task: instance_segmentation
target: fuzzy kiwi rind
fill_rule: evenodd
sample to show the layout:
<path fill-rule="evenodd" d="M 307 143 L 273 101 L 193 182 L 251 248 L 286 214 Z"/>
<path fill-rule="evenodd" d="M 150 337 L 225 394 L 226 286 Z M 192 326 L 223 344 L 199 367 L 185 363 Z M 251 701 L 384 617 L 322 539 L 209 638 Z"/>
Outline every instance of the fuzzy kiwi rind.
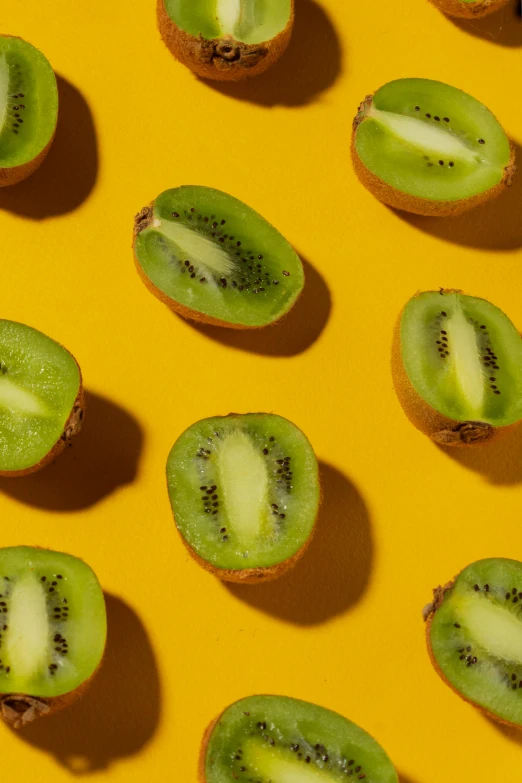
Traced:
<path fill-rule="evenodd" d="M 157 20 L 159 31 L 166 46 L 176 58 L 199 77 L 219 81 L 241 81 L 261 74 L 270 68 L 283 54 L 291 38 L 295 15 L 294 4 L 295 0 L 291 0 L 291 7 L 289 19 L 285 28 L 269 41 L 253 44 L 248 44 L 237 40 L 232 36 L 210 39 L 194 36 L 177 26 L 168 14 L 164 0 L 157 0 Z"/>
<path fill-rule="evenodd" d="M 43 53 L 18 36 L 13 36 L 5 34 L 0 34 L 0 39 L 11 39 L 19 41 L 29 49 L 38 60 L 41 67 L 45 69 L 47 78 L 52 86 L 51 92 L 55 106 L 49 106 L 48 113 L 54 113 L 53 123 L 40 148 L 35 150 L 35 154 L 31 159 L 17 165 L 9 166 L 0 166 L 0 187 L 15 185 L 32 175 L 40 166 L 48 154 L 56 133 L 58 114 L 58 91 L 55 74 Z"/>
<path fill-rule="evenodd" d="M 432 3 L 443 12 L 453 17 L 469 19 L 476 19 L 486 16 L 503 8 L 509 3 L 509 0 L 478 0 L 475 2 L 464 2 L 461 0 L 431 0 Z"/>
<path fill-rule="evenodd" d="M 404 192 L 394 187 L 371 171 L 363 162 L 357 153 L 356 142 L 357 132 L 373 102 L 374 94 L 366 96 L 360 104 L 352 125 L 351 154 L 354 169 L 359 180 L 378 200 L 393 208 L 422 216 L 437 217 L 448 217 L 457 216 L 496 197 L 512 184 L 517 168 L 515 160 L 515 147 L 509 140 L 510 157 L 499 182 L 487 189 L 465 198 L 450 200 L 445 200 L 426 198 Z"/>
<path fill-rule="evenodd" d="M 430 405 L 420 396 L 411 383 L 403 363 L 401 345 L 401 322 L 406 304 L 398 318 L 394 328 L 392 348 L 392 375 L 395 390 L 400 403 L 407 417 L 413 425 L 439 445 L 455 447 L 466 447 L 484 444 L 507 434 L 520 426 L 522 420 L 503 426 L 494 426 L 486 422 L 478 421 L 461 421 L 449 418 L 438 411 Z M 435 293 L 446 294 L 455 293 L 460 294 L 465 293 L 458 289 L 442 289 Z M 418 291 L 416 296 L 426 292 Z"/>

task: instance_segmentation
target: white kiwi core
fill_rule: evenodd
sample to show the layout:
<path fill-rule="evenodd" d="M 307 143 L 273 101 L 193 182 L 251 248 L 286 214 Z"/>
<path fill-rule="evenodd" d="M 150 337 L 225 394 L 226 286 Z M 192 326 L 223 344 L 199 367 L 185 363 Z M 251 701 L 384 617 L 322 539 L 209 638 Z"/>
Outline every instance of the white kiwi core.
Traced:
<path fill-rule="evenodd" d="M 270 749 L 253 740 L 248 740 L 244 746 L 244 759 L 249 768 L 254 769 L 257 774 L 265 779 L 279 783 L 322 783 L 331 782 L 334 777 L 325 770 L 319 769 L 315 766 L 297 762 L 294 758 L 288 758 L 285 752 L 277 749 Z"/>
<path fill-rule="evenodd" d="M 9 68 L 5 53 L 0 55 L 0 134 L 3 129 L 6 121 L 8 105 L 9 91 Z"/>
<path fill-rule="evenodd" d="M 30 679 L 33 674 L 39 675 L 45 670 L 49 657 L 49 629 L 45 593 L 40 583 L 30 574 L 15 583 L 10 601 L 9 622 L 9 632 L 6 636 L 5 645 L 7 654 L 10 660 L 16 661 L 16 673 L 19 678 Z"/>
<path fill-rule="evenodd" d="M 482 597 L 471 597 L 459 602 L 459 609 L 462 614 L 463 622 L 471 635 L 480 646 L 492 656 L 511 662 L 522 664 L 522 621 L 508 610 L 501 607 Z"/>
<path fill-rule="evenodd" d="M 182 255 L 186 254 L 193 264 L 197 264 L 198 271 L 203 274 L 205 269 L 224 276 L 231 275 L 235 268 L 230 256 L 210 239 L 194 230 L 190 229 L 186 225 L 156 218 L 151 226 L 174 243 Z"/>

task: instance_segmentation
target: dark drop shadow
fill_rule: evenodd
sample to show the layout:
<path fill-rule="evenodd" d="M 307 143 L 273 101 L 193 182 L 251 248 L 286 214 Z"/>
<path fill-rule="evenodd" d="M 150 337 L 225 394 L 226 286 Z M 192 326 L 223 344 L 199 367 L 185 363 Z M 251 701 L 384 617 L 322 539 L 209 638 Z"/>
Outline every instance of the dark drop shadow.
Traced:
<path fill-rule="evenodd" d="M 161 710 L 161 693 L 160 680 L 153 650 L 146 631 L 140 619 L 128 605 L 115 596 L 106 595 L 108 622 L 108 636 L 105 656 L 102 666 L 85 695 L 66 710 L 48 718 L 44 717 L 16 732 L 17 736 L 29 744 L 50 754 L 72 774 L 83 775 L 106 769 L 115 761 L 137 754 L 153 736 L 158 726 Z"/>
<path fill-rule="evenodd" d="M 132 483 L 135 479 L 143 442 L 143 431 L 133 416 L 112 401 L 91 392 L 85 392 L 86 410 L 82 430 L 72 441 L 69 449 L 57 457 L 56 461 L 36 473 L 24 477 L 0 478 L 0 491 L 25 504 L 47 510 L 64 512 L 77 511 L 92 506 L 121 486 Z"/>
<path fill-rule="evenodd" d="M 204 336 L 217 341 L 226 346 L 249 352 L 270 356 L 292 356 L 304 352 L 319 338 L 329 319 L 332 305 L 330 292 L 325 281 L 312 265 L 301 257 L 305 274 L 305 283 L 303 291 L 293 308 L 281 321 L 262 329 L 249 329 L 241 330 L 207 325 L 187 320 L 190 325 Z"/>
<path fill-rule="evenodd" d="M 373 542 L 369 515 L 364 501 L 355 486 L 336 468 L 321 462 L 320 469 L 323 498 L 312 542 L 300 561 L 287 575 L 267 584 L 245 585 L 223 583 L 238 598 L 259 610 L 288 622 L 306 626 L 322 623 L 349 610 L 363 596 L 369 581 L 373 558 Z"/>
<path fill-rule="evenodd" d="M 503 485 L 514 485 L 522 482 L 522 425 L 513 431 L 502 436 L 490 443 L 479 444 L 474 446 L 455 448 L 438 446 L 443 452 L 466 468 L 481 474 L 492 484 Z"/>
<path fill-rule="evenodd" d="M 414 227 L 446 242 L 486 250 L 510 251 L 522 247 L 522 172 L 518 171 L 515 175 L 511 187 L 507 188 L 500 196 L 457 217 L 427 217 L 415 215 L 399 210 L 393 210 L 396 215 Z M 512 142 L 515 149 L 515 157 L 520 167 L 522 163 L 522 148 L 518 143 Z"/>
<path fill-rule="evenodd" d="M 57 75 L 59 98 L 59 108 L 56 135 L 46 158 L 38 170 L 27 179 L 17 185 L 0 188 L 0 208 L 28 218 L 38 220 L 68 213 L 80 206 L 88 197 L 96 182 L 98 170 L 98 152 L 94 122 L 89 106 L 79 90 L 64 78 Z"/>
<path fill-rule="evenodd" d="M 221 82 L 210 80 L 202 80 L 209 86 L 227 96 L 269 107 L 277 105 L 294 106 L 302 106 L 310 103 L 334 84 L 341 72 L 342 66 L 342 53 L 341 42 L 331 21 L 322 7 L 313 0 L 296 0 L 295 21 L 291 39 L 286 50 L 278 61 L 264 74 L 242 82 Z"/>
<path fill-rule="evenodd" d="M 498 45 L 509 47 L 522 47 L 521 0 L 510 0 L 509 4 L 499 11 L 478 19 L 461 19 L 450 16 L 446 17 L 461 30 L 466 33 Z"/>
<path fill-rule="evenodd" d="M 419 781 L 418 780 L 404 774 L 399 771 L 398 773 L 399 783 L 419 783 Z"/>
<path fill-rule="evenodd" d="M 522 728 L 515 726 L 503 724 L 487 716 L 483 716 L 492 727 L 510 741 L 515 743 L 522 747 Z"/>

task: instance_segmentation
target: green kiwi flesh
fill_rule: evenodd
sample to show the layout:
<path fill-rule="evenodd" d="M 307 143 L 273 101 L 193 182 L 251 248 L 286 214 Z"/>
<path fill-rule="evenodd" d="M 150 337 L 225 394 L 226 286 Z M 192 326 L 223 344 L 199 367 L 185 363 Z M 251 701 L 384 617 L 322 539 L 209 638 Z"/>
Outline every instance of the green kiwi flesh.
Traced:
<path fill-rule="evenodd" d="M 40 51 L 20 38 L 8 36 L 0 36 L 0 187 L 4 178 L 8 179 L 8 170 L 24 166 L 38 157 L 51 141 L 56 127 L 58 107 L 58 95 L 55 75 L 48 61 Z"/>
<path fill-rule="evenodd" d="M 419 396 L 440 414 L 454 420 L 484 422 L 496 427 L 512 424 L 522 419 L 522 340 L 516 328 L 501 310 L 486 300 L 454 292 L 423 292 L 410 300 L 403 311 L 400 326 L 401 357 L 408 379 Z"/>
<path fill-rule="evenodd" d="M 100 663 L 104 651 L 106 636 L 106 616 L 103 592 L 92 569 L 80 559 L 67 554 L 36 548 L 21 546 L 0 549 L 0 694 L 25 694 L 35 697 L 56 697 L 73 691 L 90 678 Z"/>
<path fill-rule="evenodd" d="M 361 105 L 355 121 L 355 152 L 363 166 L 394 190 L 413 197 L 435 201 L 455 201 L 470 198 L 493 188 L 503 180 L 511 159 L 510 145 L 507 136 L 493 114 L 477 100 L 459 89 L 437 81 L 408 77 L 387 83 Z"/>
<path fill-rule="evenodd" d="M 273 414 L 235 414 L 229 416 L 204 419 L 191 426 L 178 438 L 169 455 L 167 466 L 168 491 L 176 524 L 186 543 L 198 556 L 216 569 L 237 571 L 274 566 L 291 558 L 300 550 L 311 536 L 319 504 L 319 487 L 318 466 L 312 447 L 304 434 L 292 422 Z"/>
<path fill-rule="evenodd" d="M 261 216 L 236 198 L 217 190 L 200 186 L 183 186 L 163 192 L 153 204 L 140 212 L 135 221 L 135 256 L 141 276 L 147 286 L 160 298 L 182 314 L 192 318 L 222 325 L 249 328 L 265 326 L 281 318 L 293 306 L 304 285 L 304 274 L 300 259 L 285 238 Z"/>
<path fill-rule="evenodd" d="M 201 37 L 208 40 L 223 38 L 231 38 L 247 44 L 258 44 L 274 38 L 285 29 L 290 19 L 291 9 L 291 0 L 164 0 L 165 8 L 170 18 L 177 26 L 193 37 Z"/>
<path fill-rule="evenodd" d="M 40 463 L 63 435 L 81 387 L 80 371 L 72 355 L 62 346 L 39 331 L 23 324 L 7 320 L 0 320 L 0 474 L 24 471 Z"/>
<path fill-rule="evenodd" d="M 286 697 L 272 696 L 252 696 L 236 702 L 223 712 L 210 734 L 202 762 L 204 783 L 251 783 L 322 783 L 351 780 L 369 783 L 398 783 L 398 776 L 388 756 L 378 743 L 364 730 L 340 715 L 317 705 Z"/>
<path fill-rule="evenodd" d="M 509 723 L 522 725 L 522 562 L 498 557 L 478 561 L 465 568 L 450 586 L 436 591 L 428 634 L 428 641 L 436 667 L 450 686 L 467 700 L 477 705 L 492 716 Z"/>

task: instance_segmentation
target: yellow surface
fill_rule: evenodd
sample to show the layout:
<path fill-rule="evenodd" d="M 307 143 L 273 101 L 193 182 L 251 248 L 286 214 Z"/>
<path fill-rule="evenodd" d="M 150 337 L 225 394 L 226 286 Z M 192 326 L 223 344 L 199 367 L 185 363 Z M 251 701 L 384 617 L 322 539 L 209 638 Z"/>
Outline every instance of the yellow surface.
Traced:
<path fill-rule="evenodd" d="M 455 783 L 496 780 L 520 783 L 522 735 L 495 726 L 454 695 L 433 673 L 425 650 L 421 612 L 434 587 L 477 558 L 497 555 L 521 558 L 522 437 L 473 454 L 445 453 L 409 425 L 394 396 L 389 367 L 392 326 L 401 306 L 418 288 L 459 287 L 497 303 L 522 329 L 521 180 L 496 203 L 453 221 L 406 217 L 383 207 L 356 182 L 348 155 L 351 121 L 360 99 L 384 83 L 397 77 L 422 76 L 449 82 L 479 98 L 498 115 L 507 131 L 521 144 L 520 33 L 511 10 L 470 27 L 452 22 L 423 0 L 360 2 L 298 0 L 295 36 L 287 55 L 273 71 L 248 86 L 222 87 L 200 82 L 173 60 L 156 33 L 153 2 L 28 0 L 2 4 L 0 31 L 21 35 L 43 50 L 60 76 L 61 116 L 56 144 L 42 170 L 20 187 L 0 193 L 0 268 L 1 316 L 27 322 L 66 344 L 81 364 L 91 405 L 84 432 L 69 453 L 36 477 L 1 482 L 1 545 L 36 544 L 81 555 L 95 569 L 108 593 L 110 633 L 106 665 L 89 695 L 70 711 L 16 734 L 0 726 L 1 776 L 62 783 L 78 773 L 111 782 L 193 783 L 200 739 L 207 722 L 230 702 L 253 692 L 281 693 L 317 702 L 355 719 L 382 743 L 400 770 L 402 783 Z M 205 415 L 270 410 L 289 417 L 307 433 L 323 465 L 324 499 L 317 539 L 294 573 L 272 586 L 225 587 L 190 560 L 173 526 L 163 471 L 171 444 L 188 425 Z M 247 335 L 197 328 L 175 316 L 147 292 L 134 270 L 130 246 L 133 215 L 163 189 L 186 183 L 224 188 L 257 209 L 281 230 L 307 261 L 308 287 L 295 312 L 278 328 Z"/>

